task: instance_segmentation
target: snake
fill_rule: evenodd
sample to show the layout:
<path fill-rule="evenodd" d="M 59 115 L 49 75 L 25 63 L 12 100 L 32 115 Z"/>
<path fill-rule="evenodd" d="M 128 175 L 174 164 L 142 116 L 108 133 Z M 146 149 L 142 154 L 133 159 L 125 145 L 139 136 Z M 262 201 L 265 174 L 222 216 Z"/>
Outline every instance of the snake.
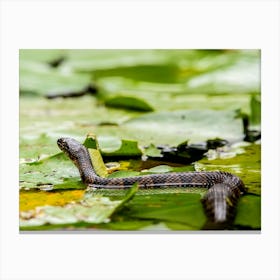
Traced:
<path fill-rule="evenodd" d="M 80 176 L 83 183 L 92 188 L 111 189 L 122 189 L 131 188 L 136 182 L 139 188 L 162 188 L 176 186 L 176 187 L 189 188 L 195 187 L 208 189 L 201 200 L 207 217 L 209 222 L 215 224 L 223 224 L 228 223 L 234 219 L 236 212 L 236 207 L 239 199 L 246 190 L 244 183 L 239 177 L 231 173 L 222 171 L 200 171 L 178 172 L 173 172 L 126 177 L 108 178 L 98 176 L 94 170 L 88 149 L 83 144 L 72 138 L 64 137 L 57 140 L 58 147 L 69 157 L 79 170 Z"/>

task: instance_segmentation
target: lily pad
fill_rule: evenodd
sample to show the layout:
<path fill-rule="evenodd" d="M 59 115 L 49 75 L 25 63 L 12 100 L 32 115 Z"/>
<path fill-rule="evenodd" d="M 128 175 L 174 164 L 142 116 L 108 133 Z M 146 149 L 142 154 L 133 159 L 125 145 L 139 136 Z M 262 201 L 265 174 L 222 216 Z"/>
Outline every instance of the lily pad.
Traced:
<path fill-rule="evenodd" d="M 93 167 L 96 173 L 97 174 L 102 177 L 106 177 L 108 176 L 108 172 L 104 163 L 101 155 L 99 151 L 100 150 L 94 149 L 88 149 L 89 151 L 90 156 Z"/>
<path fill-rule="evenodd" d="M 240 201 L 238 204 L 237 209 L 237 213 L 234 224 L 242 227 L 246 229 L 251 228 L 256 229 L 260 229 L 261 227 L 261 198 L 258 196 L 250 195 L 246 195 L 242 197 L 241 197 Z"/>
<path fill-rule="evenodd" d="M 208 159 L 206 158 L 196 162 L 195 167 L 198 172 L 203 170 L 210 171 L 215 171 L 217 170 L 229 172 L 235 174 L 240 177 L 243 181 L 246 187 L 248 192 L 259 195 L 261 192 L 261 172 L 260 168 L 261 160 L 261 149 L 260 145 L 256 144 L 251 144 L 251 145 L 243 147 L 237 155 L 235 151 L 229 158 L 224 158 Z"/>
<path fill-rule="evenodd" d="M 36 93 L 41 95 L 45 95 L 57 93 L 57 94 L 69 92 L 79 92 L 85 89 L 91 82 L 91 76 L 86 74 L 72 73 L 62 73 L 55 69 L 48 68 L 40 64 L 36 65 L 36 63 L 27 63 L 21 66 L 20 73 L 20 92 L 31 92 Z"/>
<path fill-rule="evenodd" d="M 20 206 L 19 204 L 20 211 L 26 211 L 33 210 L 37 207 L 49 205 L 50 206 L 63 206 L 67 204 L 80 201 L 83 198 L 84 194 L 84 190 L 66 190 L 64 191 L 62 190 L 58 192 L 32 191 L 21 191 L 20 194 Z"/>
<path fill-rule="evenodd" d="M 120 201 L 112 201 L 106 197 L 100 197 L 98 198 L 92 198 L 89 205 L 87 202 L 78 204 L 70 204 L 64 207 L 58 206 L 46 206 L 38 208 L 37 209 L 28 213 L 20 213 L 21 218 L 20 221 L 20 227 L 37 226 L 47 224 L 73 224 L 77 223 L 81 221 L 89 223 L 100 223 L 109 221 L 109 217 L 120 203 Z"/>
<path fill-rule="evenodd" d="M 119 95 L 107 99 L 106 98 L 105 103 L 107 106 L 124 108 L 137 110 L 142 111 L 153 111 L 154 109 L 144 100 L 142 100 L 139 98 L 131 96 L 123 96 Z"/>
<path fill-rule="evenodd" d="M 96 225 L 96 228 L 103 229 L 103 230 L 128 231 L 133 231 L 142 229 L 154 224 L 154 222 L 150 220 L 136 220 L 136 219 L 121 221 L 115 221 L 112 219 L 110 223 L 105 223 Z"/>
<path fill-rule="evenodd" d="M 68 204 L 64 206 L 50 206 L 36 207 L 35 210 L 31 210 L 26 212 L 20 212 L 20 227 L 26 229 L 29 227 L 41 226 L 47 224 L 61 225 L 68 224 L 73 224 L 77 223 L 84 222 L 91 224 L 95 224 L 106 223 L 110 221 L 110 217 L 116 212 L 120 210 L 134 195 L 138 188 L 136 183 L 132 188 L 128 190 L 125 196 L 120 200 L 111 200 L 107 197 L 95 196 L 96 195 L 87 194 L 83 200 L 78 203 L 74 203 Z"/>
<path fill-rule="evenodd" d="M 24 163 L 20 165 L 20 187 L 24 189 L 31 189 L 31 188 L 47 190 L 58 189 L 63 189 L 67 188 L 72 189 L 74 188 L 79 189 L 84 189 L 85 185 L 79 183 L 80 177 L 78 170 L 74 166 L 72 162 L 64 155 L 60 153 L 47 159 L 31 163 Z M 64 175 L 67 174 L 67 177 Z"/>
<path fill-rule="evenodd" d="M 134 171 L 129 171 L 119 170 L 121 171 L 116 171 L 110 174 L 109 174 L 108 178 L 112 178 L 127 177 L 131 177 L 135 176 L 140 175 L 140 172 Z"/>
<path fill-rule="evenodd" d="M 20 61 L 19 65 L 20 69 L 20 93 L 33 93 L 41 95 L 45 95 L 55 93 L 78 92 L 86 88 L 91 82 L 91 76 L 88 74 L 75 73 L 71 71 L 64 71 L 51 67 L 52 62 L 55 61 L 65 56 L 64 50 L 20 50 L 20 55 L 19 57 Z"/>
<path fill-rule="evenodd" d="M 251 111 L 251 118 L 250 118 L 252 126 L 253 125 L 259 125 L 261 121 L 261 104 L 260 95 L 255 94 L 253 95 L 252 95 L 250 103 Z"/>
<path fill-rule="evenodd" d="M 156 50 L 116 50 L 88 50 L 67 50 L 66 54 L 68 59 L 63 66 L 68 69 L 72 69 L 78 72 L 92 72 L 98 70 L 107 70 L 114 69 L 122 67 L 134 67 L 138 65 L 145 65 L 164 64 L 166 61 L 166 55 Z"/>
<path fill-rule="evenodd" d="M 162 157 L 162 155 L 161 150 L 157 148 L 154 144 L 150 144 L 146 149 L 145 147 L 144 154 L 145 156 L 156 157 Z"/>
<path fill-rule="evenodd" d="M 194 230 L 194 228 L 193 227 L 186 224 L 181 223 L 169 222 L 165 222 L 165 224 L 169 229 L 178 231 L 181 230 Z"/>
<path fill-rule="evenodd" d="M 192 229 L 201 229 L 206 220 L 203 208 L 200 201 L 202 195 L 198 194 L 161 194 L 149 196 L 137 196 L 133 199 L 133 203 L 128 204 L 129 209 L 125 212 L 128 216 L 133 217 L 144 219 L 151 219 L 175 223 L 180 223 L 188 225 Z"/>
<path fill-rule="evenodd" d="M 119 76 L 117 77 L 104 77 L 98 80 L 99 91 L 98 96 L 99 99 L 104 100 L 120 96 L 125 96 L 129 97 L 133 96 L 144 101 L 157 111 L 187 109 L 208 109 L 223 110 L 226 108 L 230 110 L 241 108 L 245 112 L 250 113 L 249 101 L 251 92 L 247 94 L 241 93 L 237 93 L 233 96 L 225 93 L 222 97 L 212 94 L 203 94 L 199 92 L 194 92 L 196 93 L 189 92 L 187 86 L 182 83 L 161 83 L 137 81 Z"/>
<path fill-rule="evenodd" d="M 128 156 L 132 157 L 137 156 L 141 156 L 142 152 L 138 146 L 138 145 L 137 141 L 124 139 L 121 139 L 117 137 L 109 136 L 102 136 L 94 138 L 94 136 L 88 136 L 91 138 L 90 140 L 86 139 L 84 145 L 89 148 L 93 148 L 95 147 L 99 149 L 102 155 L 103 156 L 112 157 L 117 156 L 115 157 Z"/>
<path fill-rule="evenodd" d="M 148 113 L 139 117 L 131 119 L 123 124 L 121 127 L 135 133 L 135 139 L 143 139 L 147 140 L 151 143 L 175 145 L 175 146 L 188 139 L 190 143 L 204 142 L 209 139 L 220 138 L 230 141 L 234 141 L 241 140 L 243 136 L 243 128 L 241 119 L 237 119 L 235 111 L 195 110 L 179 110 L 181 111 Z"/>
<path fill-rule="evenodd" d="M 33 62 L 39 62 L 44 63 L 53 61 L 58 59 L 61 57 L 65 56 L 65 51 L 61 49 L 20 49 L 19 54 L 20 61 L 23 62 L 27 61 L 28 62 L 32 61 Z"/>
<path fill-rule="evenodd" d="M 192 78 L 187 81 L 188 91 L 193 93 L 222 94 L 229 94 L 241 93 L 260 92 L 260 52 L 258 51 L 253 52 L 241 55 L 235 63 L 225 68 L 221 69 L 221 68 L 214 71 L 207 72 Z"/>

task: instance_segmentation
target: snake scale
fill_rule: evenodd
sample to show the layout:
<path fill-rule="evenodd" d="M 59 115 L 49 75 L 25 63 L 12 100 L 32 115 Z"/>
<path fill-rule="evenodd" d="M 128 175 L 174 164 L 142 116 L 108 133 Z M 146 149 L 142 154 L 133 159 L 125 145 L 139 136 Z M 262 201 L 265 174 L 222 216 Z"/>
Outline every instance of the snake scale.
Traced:
<path fill-rule="evenodd" d="M 239 198 L 245 190 L 244 184 L 240 178 L 230 173 L 217 171 L 209 172 L 204 171 L 200 172 L 196 171 L 192 172 L 177 172 L 158 174 L 154 174 L 130 177 L 118 178 L 103 178 L 97 175 L 93 168 L 89 153 L 86 147 L 74 139 L 72 138 L 60 138 L 56 141 L 59 147 L 73 162 L 79 170 L 82 181 L 90 187 L 110 189 L 122 189 L 131 187 L 136 181 L 140 188 L 158 188 L 171 186 L 184 187 L 196 187 L 207 188 L 208 190 L 202 199 L 202 203 L 207 217 L 209 221 L 215 224 L 222 224 L 233 220 L 235 213 L 237 203 Z"/>

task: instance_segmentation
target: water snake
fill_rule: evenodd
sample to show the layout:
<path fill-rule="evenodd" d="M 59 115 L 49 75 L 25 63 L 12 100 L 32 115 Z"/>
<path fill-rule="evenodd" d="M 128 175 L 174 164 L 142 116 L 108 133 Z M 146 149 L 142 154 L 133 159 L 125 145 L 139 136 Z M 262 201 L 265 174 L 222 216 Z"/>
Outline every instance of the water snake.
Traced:
<path fill-rule="evenodd" d="M 202 203 L 209 221 L 215 224 L 222 224 L 233 220 L 238 199 L 245 190 L 244 184 L 240 178 L 230 173 L 218 171 L 209 172 L 205 171 L 181 172 L 177 172 L 158 174 L 152 174 L 139 176 L 119 178 L 104 178 L 97 175 L 93 168 L 89 153 L 86 147 L 74 139 L 72 138 L 60 138 L 56 141 L 59 147 L 73 162 L 79 170 L 82 181 L 90 187 L 110 189 L 117 189 L 130 188 L 136 181 L 140 188 L 158 188 L 171 186 L 186 187 L 196 187 L 207 188 L 208 190 L 202 199 Z"/>

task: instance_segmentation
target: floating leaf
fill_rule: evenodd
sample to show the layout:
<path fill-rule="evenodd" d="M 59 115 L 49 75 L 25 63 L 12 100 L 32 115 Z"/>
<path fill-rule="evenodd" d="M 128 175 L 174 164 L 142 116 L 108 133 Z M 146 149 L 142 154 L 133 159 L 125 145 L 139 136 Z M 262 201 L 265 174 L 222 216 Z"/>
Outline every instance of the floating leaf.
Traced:
<path fill-rule="evenodd" d="M 28 213 L 20 213 L 21 218 L 20 221 L 20 227 L 37 226 L 47 224 L 72 224 L 77 223 L 81 221 L 89 223 L 100 223 L 109 221 L 109 217 L 120 203 L 120 201 L 112 201 L 106 197 L 97 197 L 91 199 L 89 204 L 71 204 L 63 207 L 59 206 L 48 206 L 37 208 L 28 217 Z"/>
<path fill-rule="evenodd" d="M 165 165 L 158 165 L 158 166 L 151 168 L 145 171 L 145 172 L 158 173 L 163 173 L 172 172 L 173 168 L 169 166 Z"/>
<path fill-rule="evenodd" d="M 128 96 L 134 96 L 144 101 L 157 111 L 192 109 L 207 109 L 224 110 L 225 108 L 232 110 L 240 108 L 249 113 L 250 110 L 249 105 L 251 91 L 247 94 L 237 92 L 233 95 L 228 95 L 226 94 L 218 96 L 213 94 L 203 94 L 199 92 L 192 93 L 188 91 L 187 85 L 183 83 L 157 83 L 137 81 L 121 77 L 105 77 L 97 80 L 100 89 L 98 93 L 98 98 L 105 100 L 121 95 Z"/>
<path fill-rule="evenodd" d="M 20 184 L 21 188 L 26 189 L 34 188 L 39 189 L 43 189 L 47 186 L 47 190 L 54 189 L 58 189 L 60 185 L 62 189 L 68 188 L 71 189 L 76 188 L 78 189 L 85 188 L 85 186 L 79 183 L 80 179 L 80 176 L 78 171 L 70 160 L 63 154 L 59 153 L 49 159 L 29 164 L 27 163 L 20 165 Z M 72 179 L 74 180 L 74 185 L 72 180 Z M 64 175 L 67 174 L 67 177 Z"/>
<path fill-rule="evenodd" d="M 236 225 L 244 227 L 242 228 L 247 228 L 260 229 L 261 227 L 261 198 L 258 196 L 250 195 L 246 195 L 242 197 L 241 198 L 239 204 L 238 202 L 237 210 L 237 214 L 234 223 Z"/>
<path fill-rule="evenodd" d="M 259 95 L 253 94 L 255 95 L 252 95 L 250 103 L 251 111 L 250 119 L 252 123 L 252 125 L 259 125 L 261 121 L 261 106 L 260 95 Z"/>
<path fill-rule="evenodd" d="M 23 229 L 27 229 L 30 227 L 41 226 L 47 224 L 61 225 L 68 224 L 73 224 L 77 223 L 84 222 L 91 224 L 95 224 L 106 223 L 110 221 L 110 216 L 117 211 L 119 211 L 123 206 L 126 203 L 132 198 L 137 191 L 138 187 L 136 183 L 125 195 L 122 200 L 116 200 L 112 201 L 107 197 L 96 196 L 89 193 L 86 196 L 81 202 L 68 204 L 64 206 L 50 206 L 36 207 L 35 210 L 31 210 L 26 212 L 20 212 L 20 227 Z"/>
<path fill-rule="evenodd" d="M 36 207 L 49 205 L 56 206 L 63 206 L 69 203 L 76 202 L 82 199 L 84 195 L 84 190 L 69 190 L 63 191 L 63 190 L 58 192 L 32 191 L 21 191 L 20 194 L 20 203 L 19 205 L 20 211 L 27 211 L 35 209 Z"/>
<path fill-rule="evenodd" d="M 261 149 L 260 145 L 255 144 L 251 144 L 240 149 L 240 148 L 232 153 L 232 156 L 224 158 L 206 159 L 206 158 L 196 162 L 195 167 L 197 171 L 215 171 L 217 170 L 229 172 L 235 174 L 241 178 L 249 192 L 255 194 L 260 194 L 261 190 L 261 170 L 260 172 L 261 156 L 260 158 Z M 220 154 L 224 154 L 221 151 Z"/>
<path fill-rule="evenodd" d="M 96 149 L 100 150 L 99 144 L 96 138 L 96 135 L 89 133 L 83 144 L 84 146 L 90 149 Z"/>
<path fill-rule="evenodd" d="M 132 171 L 126 171 L 122 170 L 120 171 L 116 171 L 108 176 L 108 178 L 112 178 L 127 177 L 131 177 L 140 175 L 140 172 Z"/>
<path fill-rule="evenodd" d="M 135 217 L 143 219 L 153 219 L 163 221 L 175 222 L 184 224 L 188 225 L 193 229 L 199 229 L 202 227 L 206 220 L 202 206 L 200 200 L 202 195 L 198 194 L 185 193 L 187 194 L 160 194 L 152 196 L 135 196 L 132 203 L 128 205 L 129 209 L 125 213 L 131 217 Z"/>
<path fill-rule="evenodd" d="M 54 69 L 42 69 L 42 71 L 38 71 L 39 66 L 34 70 L 35 66 L 29 67 L 27 63 L 26 68 L 21 68 L 20 83 L 20 88 L 21 92 L 33 92 L 41 95 L 58 94 L 63 94 L 69 92 L 79 92 L 85 89 L 91 82 L 91 77 L 85 74 L 71 73 L 61 73 Z"/>
<path fill-rule="evenodd" d="M 100 151 L 103 157 L 104 156 L 110 157 L 117 156 L 128 156 L 132 157 L 137 156 L 141 156 L 143 152 L 139 149 L 137 141 L 131 140 L 121 139 L 117 137 L 109 136 L 105 136 L 101 137 L 97 137 L 94 141 L 93 138 L 90 140 L 86 140 L 84 144 L 88 147 L 92 147 L 97 146 Z M 89 144 L 89 141 L 92 141 L 92 144 Z"/>
<path fill-rule="evenodd" d="M 72 69 L 79 72 L 81 71 L 92 72 L 98 70 L 108 70 L 123 67 L 134 67 L 137 65 L 141 65 L 145 64 L 148 65 L 161 64 L 166 61 L 166 55 L 161 53 L 156 50 L 126 50 L 122 49 L 116 50 L 93 50 L 87 49 L 85 50 L 67 50 L 66 53 L 69 59 L 65 63 L 65 67 Z M 105 75 L 111 75 L 110 73 Z"/>
<path fill-rule="evenodd" d="M 152 111 L 154 110 L 146 101 L 136 97 L 130 96 L 121 95 L 117 95 L 117 96 L 112 97 L 105 100 L 105 104 L 108 106 L 119 108 L 125 108 L 134 110 L 145 111 Z"/>
<path fill-rule="evenodd" d="M 165 224 L 169 229 L 174 230 L 194 230 L 197 229 L 189 225 L 181 223 L 169 222 L 165 222 Z"/>
<path fill-rule="evenodd" d="M 148 226 L 152 225 L 154 222 L 150 220 L 141 220 L 133 219 L 131 220 L 119 221 L 115 221 L 113 220 L 109 223 L 105 223 L 97 225 L 96 226 L 97 228 L 105 230 L 109 230 L 122 231 L 122 230 L 127 231 L 133 231 L 145 228 Z"/>
<path fill-rule="evenodd" d="M 89 149 L 89 152 L 92 164 L 95 171 L 97 175 L 101 176 L 102 177 L 107 177 L 108 175 L 107 169 L 104 163 L 101 155 L 99 151 L 100 150 L 94 149 Z"/>
<path fill-rule="evenodd" d="M 185 111 L 162 112 L 148 113 L 142 116 L 130 120 L 121 125 L 125 129 L 135 133 L 135 139 L 143 139 L 148 140 L 153 143 L 166 144 L 166 143 L 176 145 L 177 145 L 189 138 L 189 143 L 194 143 L 209 140 L 207 139 L 220 138 L 230 141 L 234 141 L 242 139 L 243 133 L 242 121 L 235 118 L 235 112 L 233 111 L 196 110 L 183 110 Z"/>
<path fill-rule="evenodd" d="M 228 93 L 232 94 L 239 93 L 249 93 L 253 91 L 258 92 L 260 91 L 260 51 L 254 51 L 241 54 L 237 59 L 234 64 L 229 65 L 224 68 L 220 68 L 213 71 L 207 72 L 189 79 L 187 83 L 188 91 L 194 93 L 217 94 L 223 94 Z"/>
<path fill-rule="evenodd" d="M 157 148 L 154 144 L 150 144 L 146 149 L 145 147 L 144 154 L 145 155 L 151 157 L 162 157 L 161 150 Z"/>
<path fill-rule="evenodd" d="M 20 49 L 19 53 L 19 57 L 21 62 L 39 62 L 43 63 L 46 62 L 50 62 L 58 59 L 61 57 L 65 56 L 65 51 L 61 49 Z"/>

